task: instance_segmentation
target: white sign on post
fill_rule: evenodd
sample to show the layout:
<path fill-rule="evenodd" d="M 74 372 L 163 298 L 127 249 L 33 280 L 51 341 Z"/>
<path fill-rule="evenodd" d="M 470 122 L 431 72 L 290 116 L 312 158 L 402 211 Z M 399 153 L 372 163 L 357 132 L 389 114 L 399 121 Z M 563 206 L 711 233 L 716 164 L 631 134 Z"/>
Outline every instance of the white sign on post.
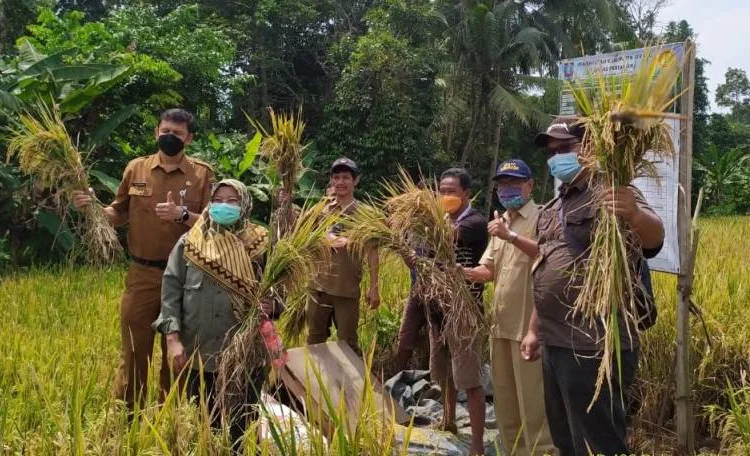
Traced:
<path fill-rule="evenodd" d="M 680 263 L 677 216 L 678 208 L 678 194 L 680 190 L 679 175 L 679 153 L 675 153 L 673 161 L 657 163 L 658 178 L 639 178 L 634 181 L 634 185 L 641 190 L 650 206 L 656 211 L 663 221 L 665 228 L 665 243 L 659 255 L 649 260 L 649 267 L 653 270 L 678 274 L 680 270 Z M 559 70 L 559 79 L 565 83 L 560 95 L 560 115 L 576 115 L 576 107 L 574 97 L 567 83 L 573 81 L 584 82 L 593 75 L 601 73 L 608 76 L 634 73 L 643 58 L 645 48 L 637 49 L 565 60 L 558 62 Z M 664 52 L 672 52 L 679 62 L 684 58 L 684 45 L 680 43 L 658 47 L 658 55 Z M 680 150 L 680 121 L 676 119 L 667 119 L 672 128 L 672 136 L 676 152 Z"/>

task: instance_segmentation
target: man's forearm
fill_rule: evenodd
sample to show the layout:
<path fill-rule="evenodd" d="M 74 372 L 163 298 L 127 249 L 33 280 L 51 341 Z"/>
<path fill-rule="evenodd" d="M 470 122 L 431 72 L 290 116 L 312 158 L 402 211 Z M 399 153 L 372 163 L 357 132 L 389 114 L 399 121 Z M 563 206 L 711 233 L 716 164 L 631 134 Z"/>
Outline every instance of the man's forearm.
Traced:
<path fill-rule="evenodd" d="M 532 310 L 532 312 L 529 323 L 529 332 L 532 332 L 536 334 L 538 333 L 539 325 L 538 316 L 537 311 L 535 305 Z"/>
<path fill-rule="evenodd" d="M 183 223 L 189 227 L 191 227 L 197 222 L 201 215 L 202 214 L 198 213 L 188 212 L 188 219 Z"/>
<path fill-rule="evenodd" d="M 377 251 L 373 249 L 368 255 L 368 261 L 370 280 L 371 287 L 373 286 L 377 286 L 379 282 L 379 256 Z"/>
<path fill-rule="evenodd" d="M 105 206 L 104 211 L 105 215 L 110 224 L 114 226 L 119 226 L 124 225 L 127 221 L 127 213 L 123 214 L 118 211 L 112 206 Z"/>
<path fill-rule="evenodd" d="M 649 211 L 639 210 L 629 223 L 634 232 L 640 237 L 642 248 L 648 249 L 657 248 L 663 243 L 665 234 L 662 222 L 657 215 Z"/>
<path fill-rule="evenodd" d="M 538 242 L 534 240 L 521 235 L 518 235 L 512 243 L 512 245 L 520 249 L 522 252 L 530 257 L 535 258 L 539 255 L 539 249 Z"/>
<path fill-rule="evenodd" d="M 469 279 L 473 282 L 478 283 L 483 283 L 490 282 L 494 280 L 494 274 L 493 270 L 484 265 L 481 265 L 471 269 L 468 275 Z"/>

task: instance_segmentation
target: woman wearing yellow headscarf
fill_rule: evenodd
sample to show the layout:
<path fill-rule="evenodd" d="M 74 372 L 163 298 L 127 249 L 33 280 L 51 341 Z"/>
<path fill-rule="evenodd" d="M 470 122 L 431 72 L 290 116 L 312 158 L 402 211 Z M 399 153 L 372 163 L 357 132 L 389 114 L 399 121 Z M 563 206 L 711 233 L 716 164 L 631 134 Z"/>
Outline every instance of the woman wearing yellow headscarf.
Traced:
<path fill-rule="evenodd" d="M 251 312 L 260 326 L 277 315 L 281 308 L 268 299 L 257 300 L 254 291 L 262 272 L 268 237 L 267 229 L 249 222 L 252 201 L 245 185 L 236 180 L 226 179 L 215 185 L 209 205 L 191 230 L 179 240 L 171 253 L 163 279 L 161 312 L 153 327 L 164 334 L 167 340 L 168 352 L 173 370 L 184 378 L 189 396 L 199 396 L 201 383 L 205 385 L 205 394 L 212 417 L 212 426 L 219 427 L 222 414 L 229 419 L 230 434 L 236 449 L 250 419 L 256 416 L 253 406 L 258 403 L 258 395 L 267 374 L 265 364 L 277 357 L 280 346 L 260 348 L 257 352 L 266 354 L 264 359 L 253 372 L 244 388 L 245 396 L 232 410 L 217 410 L 218 376 L 219 356 L 223 347 Z M 264 344 L 261 337 L 257 344 Z"/>

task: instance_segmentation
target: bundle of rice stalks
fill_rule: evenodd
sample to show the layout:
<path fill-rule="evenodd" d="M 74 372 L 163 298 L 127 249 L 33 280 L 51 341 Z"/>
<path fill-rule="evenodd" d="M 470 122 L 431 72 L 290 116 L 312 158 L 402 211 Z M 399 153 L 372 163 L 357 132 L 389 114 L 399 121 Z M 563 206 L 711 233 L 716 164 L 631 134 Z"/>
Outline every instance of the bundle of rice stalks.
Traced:
<path fill-rule="evenodd" d="M 296 115 L 283 113 L 277 115 L 273 109 L 269 107 L 269 113 L 271 124 L 271 134 L 257 122 L 249 119 L 251 123 L 263 136 L 259 151 L 261 155 L 267 158 L 281 180 L 281 190 L 274 195 L 274 199 L 278 206 L 272 215 L 272 244 L 290 229 L 294 219 L 292 200 L 294 193 L 294 187 L 304 168 L 302 163 L 303 153 L 306 148 L 302 143 L 302 136 L 306 125 L 301 119 L 302 113 L 301 106 Z"/>
<path fill-rule="evenodd" d="M 590 83 L 573 87 L 575 99 L 581 115 L 580 122 L 586 129 L 578 159 L 589 172 L 590 186 L 599 197 L 610 189 L 630 184 L 635 178 L 645 176 L 656 177 L 656 163 L 672 157 L 675 153 L 670 125 L 664 119 L 676 116 L 667 112 L 680 94 L 675 93 L 682 65 L 671 51 L 657 47 L 645 50 L 642 62 L 634 74 L 614 77 L 596 76 L 593 92 Z M 604 326 L 602 360 L 597 380 L 597 389 L 591 404 L 598 396 L 605 380 L 612 386 L 613 358 L 620 376 L 621 372 L 621 355 L 619 318 L 625 318 L 627 323 L 624 327 L 630 332 L 637 320 L 636 293 L 640 285 L 634 260 L 640 257 L 641 247 L 631 228 L 598 202 L 598 222 L 592 237 L 590 255 L 574 276 L 583 276 L 583 283 L 573 309 L 573 314 L 580 315 L 593 327 L 598 323 Z"/>
<path fill-rule="evenodd" d="M 399 181 L 384 184 L 384 195 L 378 204 L 359 206 L 352 216 L 343 222 L 347 227 L 346 236 L 356 251 L 363 255 L 374 249 L 388 249 L 404 257 L 413 257 L 415 250 L 430 251 L 430 256 L 416 256 L 414 268 L 418 271 L 414 290 L 429 306 L 436 306 L 443 316 L 441 339 L 446 342 L 471 343 L 483 327 L 481 312 L 464 279 L 463 272 L 457 262 L 454 246 L 454 231 L 440 202 L 437 191 L 433 188 L 423 188 L 417 185 L 405 171 L 401 169 Z"/>
<path fill-rule="evenodd" d="M 219 359 L 219 386 L 221 402 L 230 403 L 236 398 L 244 397 L 241 392 L 254 370 L 263 366 L 269 359 L 270 354 L 265 352 L 267 345 L 261 340 L 265 337 L 258 305 L 261 299 L 271 299 L 278 297 L 298 296 L 305 292 L 309 277 L 318 269 L 320 264 L 330 259 L 330 248 L 326 237 L 336 220 L 336 216 L 324 213 L 325 204 L 321 202 L 303 212 L 296 220 L 292 227 L 267 253 L 263 274 L 255 285 L 253 293 L 255 299 L 243 304 L 246 310 L 240 327 L 225 344 Z M 305 300 L 287 300 L 287 307 L 282 316 L 281 323 L 281 330 L 285 340 L 292 340 L 300 335 L 305 319 Z"/>
<path fill-rule="evenodd" d="M 331 261 L 331 250 L 327 235 L 338 221 L 339 215 L 325 211 L 325 202 L 322 201 L 308 208 L 304 208 L 296 219 L 290 231 L 276 243 L 266 265 L 261 283 L 261 293 L 279 293 L 286 298 L 286 308 L 280 319 L 280 330 L 284 340 L 297 343 L 305 325 L 305 308 L 307 300 L 307 286 L 309 278 L 314 276 L 319 270 Z"/>
<path fill-rule="evenodd" d="M 71 203 L 73 191 L 89 188 L 89 182 L 86 168 L 84 164 L 85 159 L 73 143 L 55 106 L 49 107 L 41 102 L 37 105 L 36 114 L 28 112 L 21 114 L 16 127 L 12 130 L 7 155 L 8 160 L 17 157 L 21 171 L 34 177 L 40 185 L 58 192 L 65 203 Z M 111 264 L 121 257 L 122 249 L 114 229 L 109 222 L 100 203 L 88 205 L 84 213 L 84 223 L 78 230 L 83 244 L 88 254 L 87 259 L 95 264 Z"/>

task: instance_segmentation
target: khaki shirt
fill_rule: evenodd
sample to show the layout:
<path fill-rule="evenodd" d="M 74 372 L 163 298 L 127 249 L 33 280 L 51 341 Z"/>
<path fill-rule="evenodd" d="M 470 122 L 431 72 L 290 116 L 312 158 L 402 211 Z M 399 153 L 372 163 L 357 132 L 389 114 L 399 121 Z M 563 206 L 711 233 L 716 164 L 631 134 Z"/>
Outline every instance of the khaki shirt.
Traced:
<path fill-rule="evenodd" d="M 175 204 L 187 206 L 189 212 L 200 213 L 209 201 L 214 177 L 213 172 L 208 164 L 184 155 L 177 168 L 171 172 L 167 172 L 162 166 L 160 155 L 156 154 L 132 160 L 126 167 L 114 201 L 110 205 L 116 212 L 114 223 L 117 226 L 128 224 L 127 242 L 129 250 L 132 256 L 154 261 L 166 260 L 171 250 L 181 235 L 188 231 L 189 227 L 183 223 L 162 220 L 156 215 L 156 204 L 166 202 L 168 192 L 171 191 Z"/>
<path fill-rule="evenodd" d="M 531 267 L 533 259 L 507 241 L 492 236 L 490 242 L 479 263 L 494 271 L 494 294 L 491 312 L 491 337 L 521 341 L 526 334 L 534 304 L 533 299 L 531 273 Z M 536 239 L 536 226 L 540 208 L 531 200 L 516 212 L 510 221 L 510 229 L 522 236 L 532 239 Z M 509 218 L 510 214 L 506 211 L 505 218 Z"/>
<path fill-rule="evenodd" d="M 331 261 L 329 265 L 323 266 L 323 270 L 313 279 L 312 289 L 331 295 L 348 298 L 359 299 L 360 293 L 360 284 L 363 273 L 363 259 L 348 248 L 332 249 Z M 326 208 L 327 213 L 339 212 L 343 215 L 351 215 L 355 210 L 359 202 L 355 200 L 343 209 L 334 199 Z M 340 228 L 334 227 L 334 234 L 339 235 Z"/>

